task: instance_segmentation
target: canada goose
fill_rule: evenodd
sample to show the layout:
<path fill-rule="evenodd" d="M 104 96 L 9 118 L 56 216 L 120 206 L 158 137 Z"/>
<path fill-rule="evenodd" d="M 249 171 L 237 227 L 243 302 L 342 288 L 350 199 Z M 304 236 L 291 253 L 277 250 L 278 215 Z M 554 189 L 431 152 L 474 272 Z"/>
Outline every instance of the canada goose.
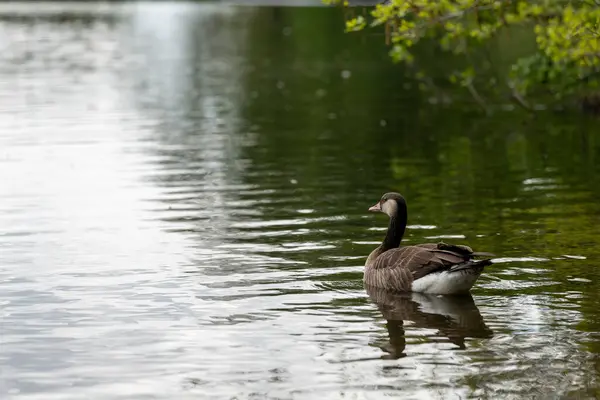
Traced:
<path fill-rule="evenodd" d="M 371 207 L 369 211 L 386 213 L 390 218 L 387 233 L 381 245 L 372 251 L 365 262 L 364 281 L 366 285 L 378 287 L 388 290 L 419 292 L 437 294 L 455 294 L 468 293 L 471 288 L 482 273 L 484 267 L 492 263 L 490 259 L 474 260 L 475 256 L 494 256 L 489 253 L 476 253 L 468 246 L 442 243 L 431 243 L 408 246 L 400 246 L 407 224 L 407 206 L 404 197 L 398 193 L 391 192 L 383 195 L 380 201 Z"/>

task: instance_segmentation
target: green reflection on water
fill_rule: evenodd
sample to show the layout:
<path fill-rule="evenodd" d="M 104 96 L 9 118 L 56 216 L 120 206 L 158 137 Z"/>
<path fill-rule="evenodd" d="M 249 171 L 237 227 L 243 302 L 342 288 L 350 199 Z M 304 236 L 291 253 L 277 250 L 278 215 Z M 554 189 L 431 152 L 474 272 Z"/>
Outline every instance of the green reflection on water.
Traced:
<path fill-rule="evenodd" d="M 430 104 L 430 99 L 419 91 L 400 66 L 390 64 L 380 37 L 343 35 L 341 19 L 335 10 L 268 8 L 256 12 L 249 33 L 247 55 L 250 64 L 257 66 L 244 76 L 245 93 L 255 93 L 245 102 L 244 113 L 248 129 L 255 134 L 257 144 L 244 150 L 253 170 L 269 169 L 278 172 L 267 179 L 259 173 L 245 177 L 249 183 L 273 186 L 287 195 L 294 193 L 297 209 L 314 209 L 312 216 L 341 215 L 347 220 L 315 222 L 302 240 L 334 243 L 337 248 L 291 255 L 314 266 L 324 265 L 323 256 L 337 252 L 349 257 L 366 255 L 374 245 L 354 245 L 353 241 L 379 241 L 384 232 L 366 229 L 385 226 L 384 219 L 363 218 L 366 208 L 384 192 L 391 189 L 401 191 L 409 201 L 409 225 L 435 225 L 435 230 L 409 230 L 407 241 L 414 242 L 437 240 L 438 235 L 465 235 L 465 239 L 444 239 L 472 245 L 476 249 L 491 251 L 501 257 L 549 259 L 545 262 L 523 261 L 497 264 L 487 272 L 491 275 L 511 274 L 511 280 L 534 283 L 514 289 L 486 280 L 473 290 L 475 294 L 548 294 L 559 297 L 570 291 L 582 292 L 582 300 L 574 300 L 586 321 L 577 325 L 580 330 L 598 331 L 600 275 L 597 266 L 598 183 L 597 144 L 598 121 L 575 113 L 540 112 L 532 116 L 518 110 L 482 115 L 474 104 L 459 102 L 443 106 Z M 274 218 L 288 216 L 294 211 L 266 203 L 260 210 Z M 443 66 L 444 60 L 431 58 L 430 63 Z M 583 260 L 568 258 L 564 255 L 584 256 Z M 340 274 L 339 280 L 349 279 L 347 274 Z M 352 260 L 353 265 L 360 265 L 363 260 Z M 282 237 L 271 239 L 280 244 Z"/>

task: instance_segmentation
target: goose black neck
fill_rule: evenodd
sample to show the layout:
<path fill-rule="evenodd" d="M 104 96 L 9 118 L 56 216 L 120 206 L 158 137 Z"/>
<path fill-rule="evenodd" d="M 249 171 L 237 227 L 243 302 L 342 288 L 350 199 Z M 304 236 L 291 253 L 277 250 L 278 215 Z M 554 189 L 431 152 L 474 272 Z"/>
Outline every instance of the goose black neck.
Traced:
<path fill-rule="evenodd" d="M 393 248 L 397 248 L 400 244 L 406 229 L 407 221 L 407 210 L 406 203 L 401 201 L 397 201 L 397 212 L 393 215 L 391 215 L 388 227 L 387 233 L 383 242 L 383 251 Z"/>

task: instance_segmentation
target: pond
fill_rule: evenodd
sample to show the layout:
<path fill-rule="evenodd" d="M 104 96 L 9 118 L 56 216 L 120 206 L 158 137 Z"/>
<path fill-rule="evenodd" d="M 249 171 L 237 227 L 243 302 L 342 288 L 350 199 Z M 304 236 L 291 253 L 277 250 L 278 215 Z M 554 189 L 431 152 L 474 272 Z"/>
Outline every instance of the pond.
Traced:
<path fill-rule="evenodd" d="M 0 60 L 0 396 L 4 399 L 369 399 L 396 396 L 403 398 L 594 398 L 600 395 L 600 281 L 598 237 L 600 217 L 600 145 L 598 120 L 573 112 L 540 112 L 530 117 L 510 108 L 485 116 L 469 99 L 441 105 L 389 61 L 382 35 L 344 35 L 341 12 L 327 8 L 261 7 L 186 3 L 42 4 L 6 3 L 0 9 L 0 30 L 4 38 Z M 448 241 L 497 254 L 469 296 L 458 298 L 418 295 L 404 296 L 365 290 L 362 281 L 363 261 L 384 235 L 387 220 L 366 210 L 389 190 L 402 192 L 408 200 L 409 220 L 406 243 Z"/>

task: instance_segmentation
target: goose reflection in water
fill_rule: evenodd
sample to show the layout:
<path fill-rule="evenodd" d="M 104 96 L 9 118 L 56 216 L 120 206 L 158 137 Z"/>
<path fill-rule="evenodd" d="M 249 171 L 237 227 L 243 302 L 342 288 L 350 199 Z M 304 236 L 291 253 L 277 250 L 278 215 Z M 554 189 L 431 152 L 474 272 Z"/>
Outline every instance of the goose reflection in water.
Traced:
<path fill-rule="evenodd" d="M 438 329 L 436 336 L 445 336 L 460 349 L 466 349 L 465 338 L 491 338 L 493 334 L 492 330 L 486 326 L 471 294 L 456 296 L 444 296 L 412 292 L 404 293 L 391 292 L 375 287 L 365 286 L 368 295 L 378 308 L 387 322 L 387 328 L 389 335 L 389 343 L 380 348 L 387 354 L 381 357 L 387 359 L 397 359 L 405 356 L 406 339 L 404 325 L 404 321 L 411 321 L 413 326 L 417 328 Z"/>

